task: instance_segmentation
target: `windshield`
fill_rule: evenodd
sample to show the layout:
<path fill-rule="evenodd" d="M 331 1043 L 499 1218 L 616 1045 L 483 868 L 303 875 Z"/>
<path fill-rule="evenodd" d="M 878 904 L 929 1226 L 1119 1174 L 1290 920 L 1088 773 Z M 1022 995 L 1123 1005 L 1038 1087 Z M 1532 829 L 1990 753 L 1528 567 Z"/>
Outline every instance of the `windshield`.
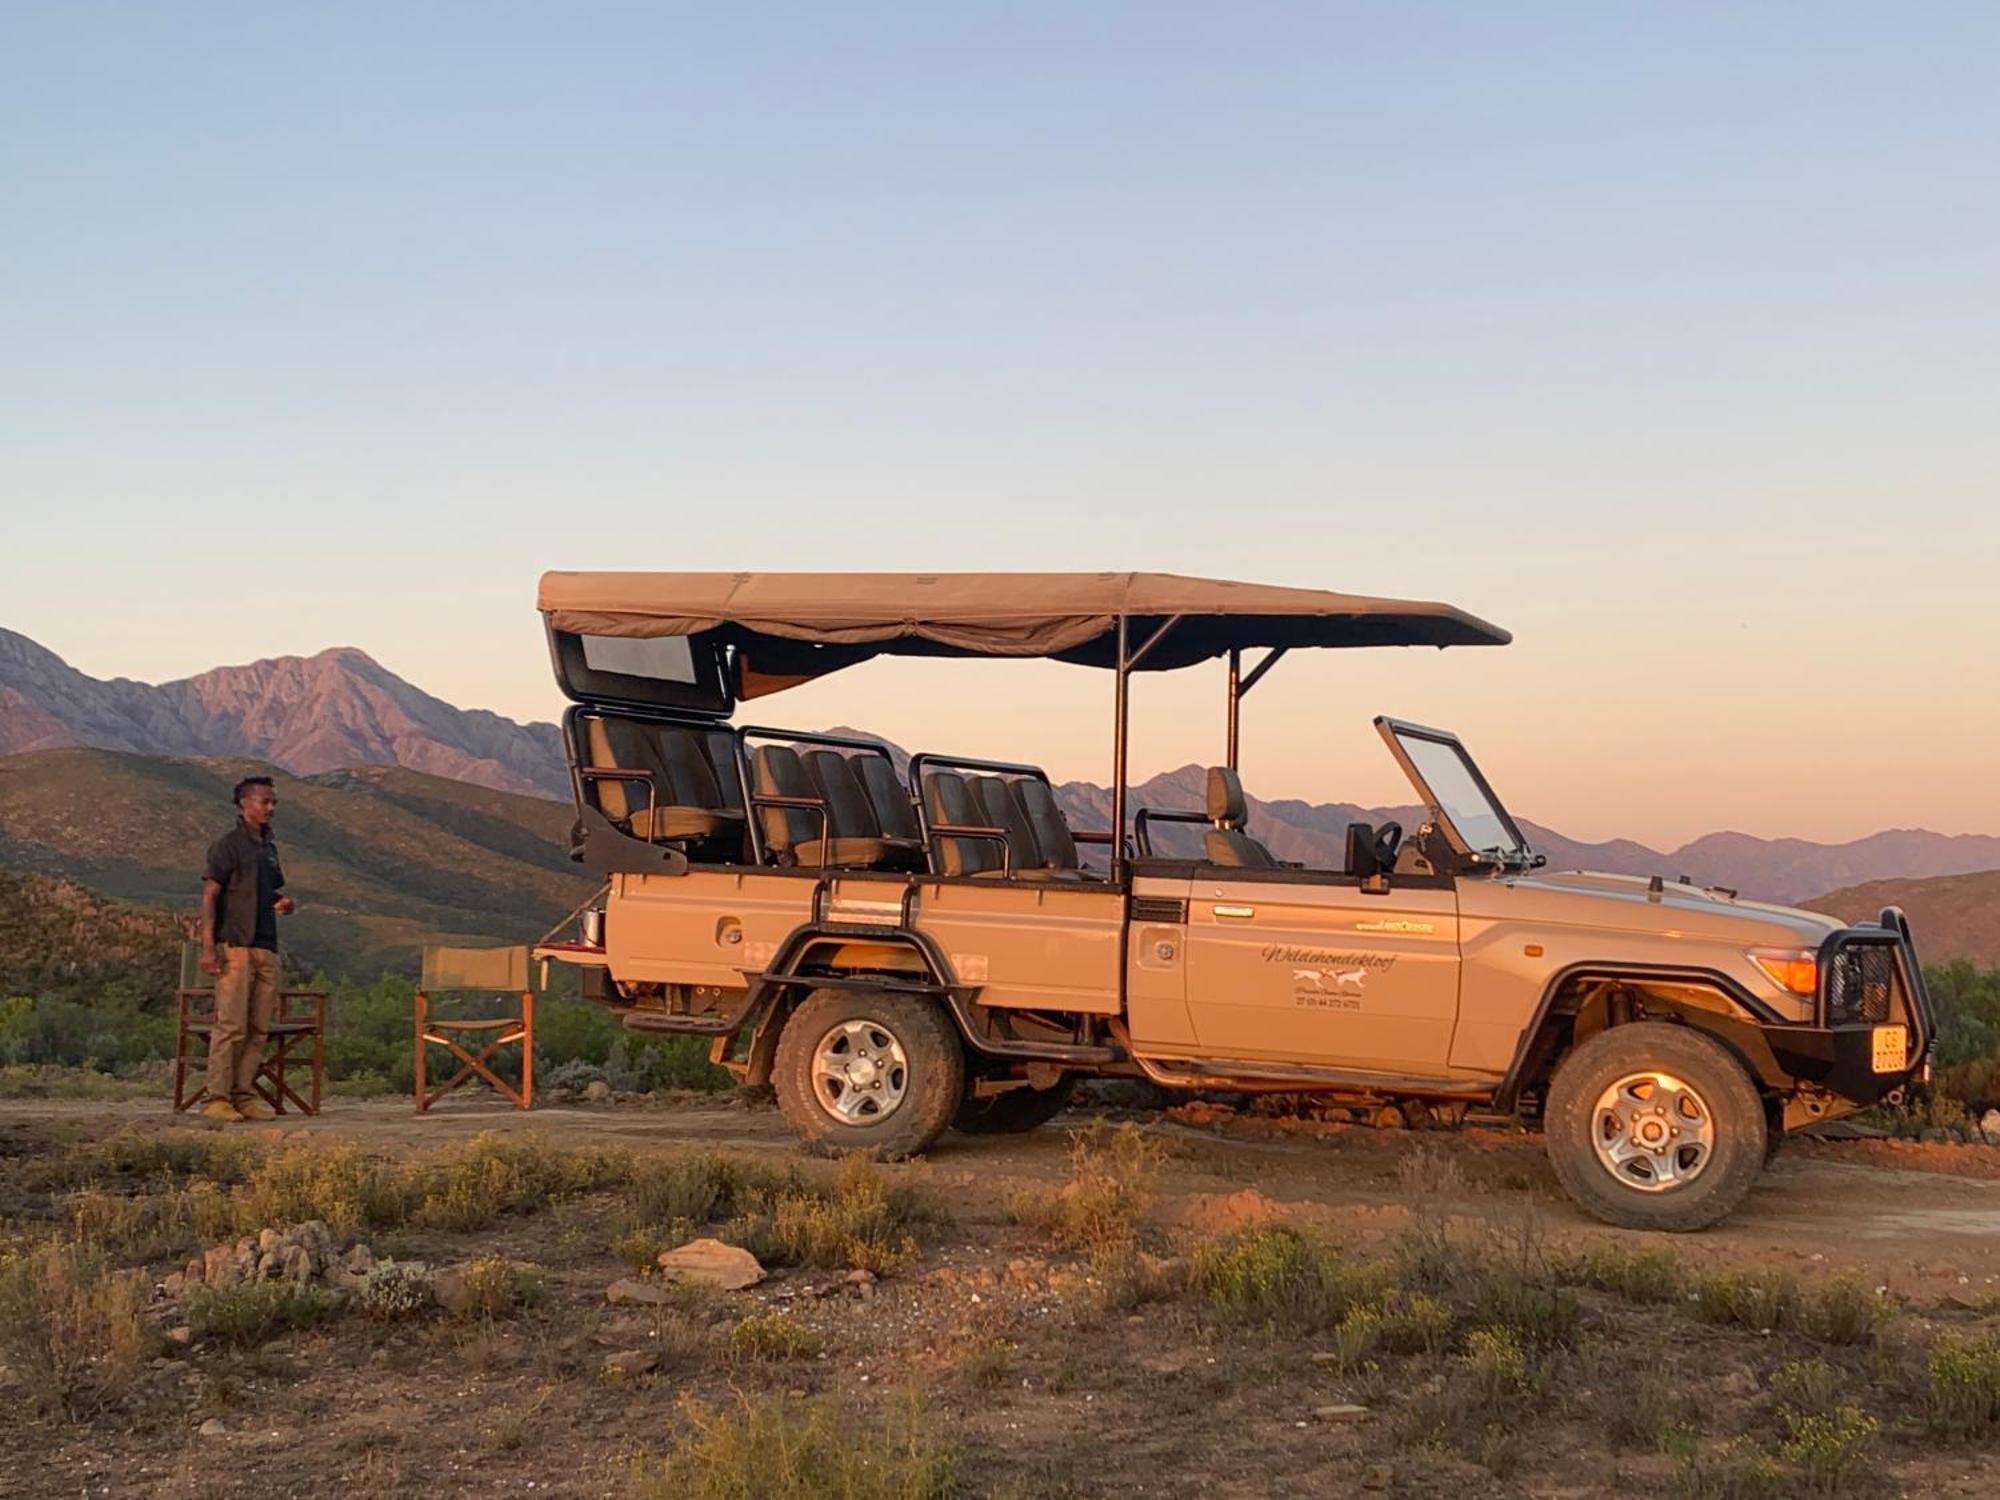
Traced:
<path fill-rule="evenodd" d="M 1529 849 L 1508 816 L 1487 788 L 1456 737 L 1389 722 L 1388 727 L 1418 781 L 1418 788 L 1446 820 L 1469 850 L 1508 858 L 1525 857 Z"/>

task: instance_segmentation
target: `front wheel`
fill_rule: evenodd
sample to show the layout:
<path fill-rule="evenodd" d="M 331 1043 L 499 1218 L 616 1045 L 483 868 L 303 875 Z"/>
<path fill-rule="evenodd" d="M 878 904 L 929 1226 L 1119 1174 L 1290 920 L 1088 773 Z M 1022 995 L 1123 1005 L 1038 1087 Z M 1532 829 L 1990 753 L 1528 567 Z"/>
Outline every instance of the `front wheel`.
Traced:
<path fill-rule="evenodd" d="M 1619 1227 L 1684 1232 L 1708 1227 L 1726 1217 L 1749 1191 L 1765 1161 L 1768 1133 L 1765 1110 L 1746 1070 L 1720 1042 L 1688 1027 L 1650 1022 L 1614 1027 L 1583 1042 L 1561 1062 L 1549 1089 L 1544 1116 L 1546 1146 L 1556 1174 L 1569 1194 L 1591 1215 Z"/>
<path fill-rule="evenodd" d="M 772 1078 L 781 1112 L 807 1144 L 833 1152 L 864 1151 L 896 1159 L 925 1151 L 950 1123 L 964 1093 L 964 1054 L 954 1026 L 932 1002 L 896 991 L 813 991 L 788 1019 L 778 1041 Z"/>

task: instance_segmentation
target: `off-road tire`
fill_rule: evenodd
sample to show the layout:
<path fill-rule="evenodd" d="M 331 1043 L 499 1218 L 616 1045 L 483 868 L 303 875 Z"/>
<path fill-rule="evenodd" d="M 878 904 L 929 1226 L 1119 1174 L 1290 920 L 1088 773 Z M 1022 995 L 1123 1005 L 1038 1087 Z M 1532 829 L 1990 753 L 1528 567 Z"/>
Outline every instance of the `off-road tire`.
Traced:
<path fill-rule="evenodd" d="M 866 1152 L 893 1160 L 924 1152 L 951 1123 L 965 1091 L 965 1058 L 958 1032 L 939 1007 L 925 999 L 891 990 L 822 990 L 812 991 L 786 1021 L 778 1041 L 771 1078 L 782 1115 L 809 1147 L 831 1154 Z M 902 1046 L 909 1073 L 901 1103 L 882 1120 L 864 1125 L 840 1122 L 816 1101 L 814 1075 L 815 1053 L 820 1041 L 834 1025 L 851 1019 L 874 1022 L 893 1035 Z"/>
<path fill-rule="evenodd" d="M 1765 1109 L 1745 1068 L 1719 1041 L 1686 1026 L 1644 1022 L 1615 1027 L 1592 1036 L 1563 1059 L 1549 1087 L 1544 1114 L 1545 1144 L 1555 1172 L 1568 1194 L 1587 1212 L 1608 1224 L 1631 1229 L 1688 1232 L 1714 1225 L 1735 1209 L 1758 1177 L 1766 1157 L 1768 1130 Z M 1628 1074 L 1659 1071 L 1683 1078 L 1709 1111 L 1715 1136 L 1708 1161 L 1691 1181 L 1654 1192 L 1624 1184 L 1601 1162 L 1593 1138 L 1597 1102 L 1603 1093 Z"/>
<path fill-rule="evenodd" d="M 968 1093 L 961 1102 L 953 1121 L 953 1128 L 969 1134 L 1004 1134 L 1025 1133 L 1046 1124 L 1069 1104 L 1075 1088 L 1075 1079 L 1066 1073 L 1052 1088 L 1018 1087 L 996 1095 L 976 1097 Z"/>

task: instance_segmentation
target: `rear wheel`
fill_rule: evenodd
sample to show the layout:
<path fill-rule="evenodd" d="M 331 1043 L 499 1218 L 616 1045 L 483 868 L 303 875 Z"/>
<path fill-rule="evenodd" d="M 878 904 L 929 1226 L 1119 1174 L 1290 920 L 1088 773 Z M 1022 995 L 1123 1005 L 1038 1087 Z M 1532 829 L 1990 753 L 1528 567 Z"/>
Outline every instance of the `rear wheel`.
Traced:
<path fill-rule="evenodd" d="M 1557 1176 L 1571 1196 L 1591 1215 L 1620 1227 L 1674 1231 L 1703 1229 L 1727 1216 L 1746 1195 L 1764 1164 L 1769 1135 L 1764 1108 L 1745 1068 L 1717 1040 L 1684 1026 L 1639 1022 L 1600 1032 L 1565 1057 L 1550 1086 L 1544 1120 L 1546 1145 Z"/>
<path fill-rule="evenodd" d="M 1075 1087 L 1075 1078 L 1065 1073 L 1052 1088 L 1017 1087 L 995 1095 L 977 1097 L 968 1092 L 958 1108 L 952 1125 L 960 1131 L 973 1134 L 996 1134 L 1021 1133 L 1035 1129 L 1053 1119 L 1069 1102 Z"/>
<path fill-rule="evenodd" d="M 782 1114 L 807 1143 L 828 1151 L 867 1151 L 898 1158 L 924 1151 L 951 1122 L 964 1090 L 964 1053 L 951 1022 L 931 1002 L 900 992 L 816 990 L 792 1013 L 778 1039 L 772 1078 Z"/>

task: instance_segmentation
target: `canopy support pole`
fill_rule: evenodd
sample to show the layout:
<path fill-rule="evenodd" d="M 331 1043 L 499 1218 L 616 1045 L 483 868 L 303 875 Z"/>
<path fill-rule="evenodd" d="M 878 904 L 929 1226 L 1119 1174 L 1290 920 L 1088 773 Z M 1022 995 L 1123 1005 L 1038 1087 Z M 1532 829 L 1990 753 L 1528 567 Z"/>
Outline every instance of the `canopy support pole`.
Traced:
<path fill-rule="evenodd" d="M 1128 616 L 1117 615 L 1113 760 L 1113 812 L 1111 878 L 1114 883 L 1121 881 L 1127 872 L 1124 849 L 1128 770 L 1129 703 L 1129 675 L 1183 617 L 1177 614 L 1166 617 L 1134 651 L 1130 649 Z"/>
<path fill-rule="evenodd" d="M 1285 654 L 1289 648 L 1279 645 L 1270 649 L 1262 660 L 1246 676 L 1241 674 L 1241 648 L 1231 648 L 1228 657 L 1226 764 L 1230 770 L 1238 770 L 1240 701 Z"/>
<path fill-rule="evenodd" d="M 1111 865 L 1110 878 L 1114 884 L 1121 882 L 1125 874 L 1124 835 L 1126 800 L 1128 712 L 1129 703 L 1128 626 L 1127 617 L 1120 613 L 1116 621 L 1116 659 L 1114 695 L 1113 792 Z"/>

